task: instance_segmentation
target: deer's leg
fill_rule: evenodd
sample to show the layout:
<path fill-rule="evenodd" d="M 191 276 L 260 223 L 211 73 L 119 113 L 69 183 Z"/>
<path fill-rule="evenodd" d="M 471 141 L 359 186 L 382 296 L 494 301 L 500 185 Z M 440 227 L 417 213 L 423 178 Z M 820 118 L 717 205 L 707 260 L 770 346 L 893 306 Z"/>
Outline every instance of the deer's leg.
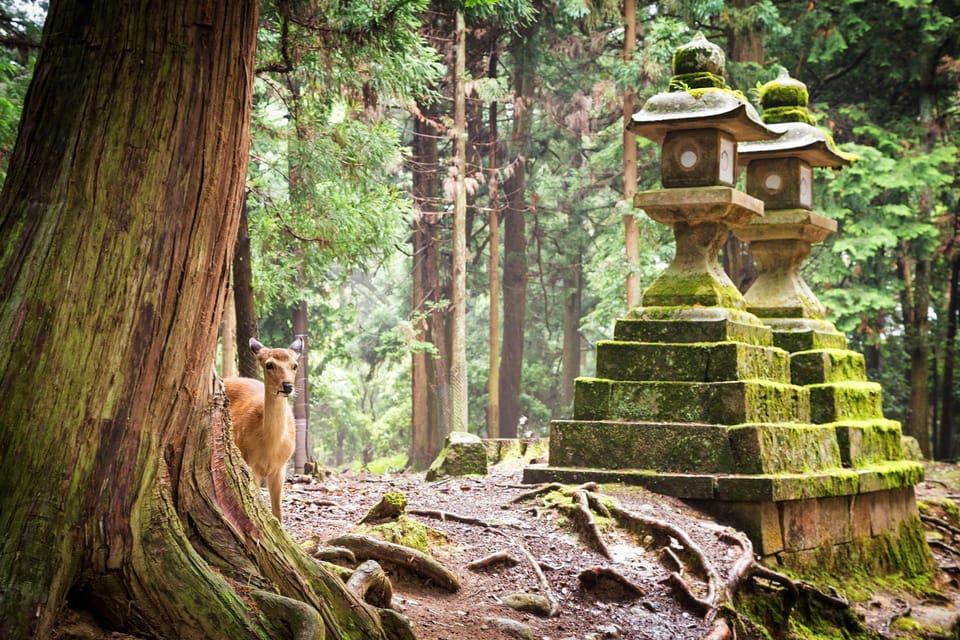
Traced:
<path fill-rule="evenodd" d="M 272 473 L 266 477 L 270 498 L 272 512 L 277 519 L 282 522 L 281 511 L 281 496 L 284 478 L 284 470 L 282 467 L 277 471 Z"/>

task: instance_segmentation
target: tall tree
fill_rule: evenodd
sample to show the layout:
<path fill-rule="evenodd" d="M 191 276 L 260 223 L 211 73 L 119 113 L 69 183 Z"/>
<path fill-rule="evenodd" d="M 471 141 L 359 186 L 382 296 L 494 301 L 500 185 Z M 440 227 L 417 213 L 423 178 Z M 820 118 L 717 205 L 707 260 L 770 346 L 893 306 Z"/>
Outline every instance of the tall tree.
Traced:
<path fill-rule="evenodd" d="M 536 23 L 520 27 L 511 39 L 510 51 L 513 62 L 514 118 L 511 136 L 512 171 L 504 183 L 507 205 L 504 211 L 503 323 L 503 336 L 499 371 L 500 425 L 500 437 L 516 438 L 521 412 L 520 398 L 523 362 L 527 283 L 527 253 L 526 220 L 528 205 L 526 189 L 526 161 L 533 119 L 533 91 L 536 74 Z"/>
<path fill-rule="evenodd" d="M 451 421 L 449 431 L 467 431 L 468 423 L 467 367 L 466 346 L 466 237 L 467 233 L 466 154 L 466 31 L 463 10 L 458 7 L 455 11 L 455 44 L 453 77 L 454 91 L 454 170 L 453 235 L 451 281 L 451 352 L 450 375 Z"/>
<path fill-rule="evenodd" d="M 0 380 L 5 396 L 0 408 L 0 504 L 0 579 L 5 586 L 0 606 L 0 636 L 7 638 L 49 637 L 70 592 L 73 606 L 87 607 L 112 628 L 148 637 L 213 638 L 277 637 L 281 629 L 296 628 L 311 636 L 384 638 L 376 612 L 346 591 L 340 579 L 319 567 L 269 518 L 231 444 L 223 401 L 211 379 L 217 329 L 243 192 L 258 2 L 183 0 L 156 5 L 140 2 L 82 3 L 52 1 L 41 52 L 0 203 L 0 319 Z"/>

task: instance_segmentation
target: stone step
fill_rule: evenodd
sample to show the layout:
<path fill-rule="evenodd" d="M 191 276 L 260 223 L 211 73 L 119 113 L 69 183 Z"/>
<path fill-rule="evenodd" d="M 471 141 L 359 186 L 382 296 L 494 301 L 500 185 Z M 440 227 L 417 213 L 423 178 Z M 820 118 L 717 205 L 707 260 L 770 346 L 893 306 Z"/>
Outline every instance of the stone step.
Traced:
<path fill-rule="evenodd" d="M 723 425 L 735 425 L 747 423 L 810 423 L 809 393 L 805 387 L 762 380 L 702 383 L 698 382 L 620 381 L 596 378 L 579 378 L 575 381 L 574 420 L 618 420 L 664 422 L 684 422 Z"/>
<path fill-rule="evenodd" d="M 614 341 L 602 341 L 597 344 L 597 377 L 615 380 L 712 382 L 754 379 L 765 379 L 786 383 L 790 382 L 790 355 L 780 349 L 733 342 L 709 343 L 662 344 Z"/>
<path fill-rule="evenodd" d="M 856 468 L 863 467 L 877 462 L 901 460 L 904 456 L 901 444 L 902 430 L 899 422 L 882 418 L 869 420 L 838 422 L 820 426 L 831 427 L 835 430 L 843 466 Z"/>
<path fill-rule="evenodd" d="M 867 381 L 865 361 L 862 354 L 850 350 L 832 349 L 819 349 L 792 353 L 790 358 L 791 380 L 793 384 L 805 385 L 852 381 Z"/>
<path fill-rule="evenodd" d="M 903 460 L 875 464 L 863 469 L 834 469 L 814 473 L 749 475 L 745 474 L 676 473 L 658 472 L 647 469 L 606 469 L 556 466 L 552 463 L 545 465 L 529 465 L 523 469 L 523 483 L 560 482 L 574 484 L 592 481 L 602 483 L 620 483 L 643 487 L 654 492 L 685 499 L 720 500 L 737 503 L 778 502 L 863 494 L 911 487 L 923 481 L 924 471 L 921 463 Z"/>
<path fill-rule="evenodd" d="M 659 472 L 748 474 L 769 473 L 797 473 L 843 467 L 834 430 L 828 427 L 797 424 L 746 424 L 734 426 L 662 422 L 557 420 L 551 423 L 549 461 L 554 466 L 593 467 L 608 469 L 641 468 Z"/>
<path fill-rule="evenodd" d="M 773 324 L 773 345 L 792 353 L 802 351 L 822 349 L 847 349 L 846 335 L 839 332 L 819 329 L 779 327 Z"/>
<path fill-rule="evenodd" d="M 883 417 L 882 410 L 882 389 L 879 384 L 871 382 L 834 382 L 830 383 L 808 385 L 804 387 L 810 394 L 811 421 L 816 424 L 825 424 L 839 422 L 869 420 Z"/>
<path fill-rule="evenodd" d="M 734 342 L 763 346 L 773 346 L 773 334 L 771 329 L 765 325 L 755 316 L 742 310 L 712 307 L 677 308 L 670 307 L 643 307 L 632 310 L 627 317 L 618 319 L 615 324 L 614 339 L 618 341 L 657 343 Z"/>

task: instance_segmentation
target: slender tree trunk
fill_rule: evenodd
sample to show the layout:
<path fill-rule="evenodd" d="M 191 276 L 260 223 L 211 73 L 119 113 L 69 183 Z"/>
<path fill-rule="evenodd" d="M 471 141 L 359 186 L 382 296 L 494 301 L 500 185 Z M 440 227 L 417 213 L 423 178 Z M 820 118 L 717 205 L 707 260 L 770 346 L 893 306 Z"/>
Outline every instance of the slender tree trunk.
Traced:
<path fill-rule="evenodd" d="M 233 377 L 237 376 L 236 351 L 236 312 L 233 288 L 228 277 L 224 309 L 221 325 L 221 377 Z"/>
<path fill-rule="evenodd" d="M 582 250 L 578 250 L 575 262 L 564 271 L 563 284 L 565 294 L 564 307 L 563 340 L 561 375 L 561 389 L 560 400 L 567 413 L 572 408 L 574 392 L 574 381 L 580 374 L 581 352 L 581 335 L 580 330 L 582 287 Z"/>
<path fill-rule="evenodd" d="M 161 638 L 276 638 L 289 628 L 311 637 L 344 637 L 347 628 L 358 637 L 383 638 L 376 611 L 345 591 L 342 582 L 310 559 L 266 513 L 233 446 L 222 394 L 211 374 L 227 276 L 244 187 L 258 3 L 196 0 L 150 4 L 134 2 L 77 3 L 52 1 L 18 139 L 0 201 L 0 302 L 0 384 L 5 396 L 0 409 L 0 584 L 0 638 L 49 638 L 69 592 L 72 606 L 91 609 L 108 626 L 128 633 Z"/>
<path fill-rule="evenodd" d="M 236 351 L 238 363 L 237 372 L 240 377 L 259 378 L 259 368 L 255 355 L 249 347 L 250 338 L 257 337 L 257 330 L 252 281 L 252 263 L 246 204 L 245 199 L 242 205 L 232 264 L 233 287 L 236 317 Z"/>
<path fill-rule="evenodd" d="M 511 175 L 504 183 L 507 200 L 507 207 L 504 214 L 503 328 L 502 349 L 500 364 L 500 437 L 515 438 L 521 413 L 520 398 L 522 372 L 527 280 L 526 225 L 525 160 L 532 123 L 532 106 L 535 69 L 535 25 L 522 27 L 510 44 L 515 64 L 514 75 L 514 124 L 511 138 L 515 164 Z"/>
<path fill-rule="evenodd" d="M 947 333 L 944 347 L 943 370 L 941 393 L 941 412 L 939 458 L 946 460 L 955 459 L 953 434 L 955 430 L 954 419 L 954 370 L 958 321 L 960 321 L 960 252 L 955 252 L 950 260 L 951 268 L 948 293 Z"/>
<path fill-rule="evenodd" d="M 308 339 L 308 309 L 306 301 L 301 301 L 293 310 L 292 320 L 294 336 L 301 338 L 303 345 L 298 362 L 298 374 L 296 378 L 294 403 L 293 407 L 296 430 L 295 435 L 294 472 L 302 475 L 306 463 L 312 459 L 309 443 L 309 378 L 308 355 L 309 344 Z"/>
<path fill-rule="evenodd" d="M 490 148 L 489 153 L 489 284 L 490 310 L 489 321 L 488 397 L 487 418 L 487 434 L 489 438 L 500 438 L 499 413 L 499 334 L 500 330 L 499 319 L 500 295 L 499 270 L 499 209 L 498 205 L 499 187 L 497 148 L 498 144 L 498 129 L 497 124 L 498 108 L 495 102 L 490 104 L 489 113 Z M 491 77 L 495 77 L 497 58 L 495 48 L 490 61 Z"/>
<path fill-rule="evenodd" d="M 905 430 L 907 434 L 916 438 L 925 457 L 932 457 L 929 429 L 929 347 L 928 343 L 929 323 L 929 260 L 914 260 L 904 251 L 898 259 L 898 274 L 904 284 L 901 296 L 907 350 L 910 357 L 910 367 L 908 377 L 910 392 Z"/>
<path fill-rule="evenodd" d="M 451 318 L 450 322 L 451 340 L 450 383 L 450 431 L 468 431 L 468 408 L 465 323 L 466 319 L 466 191 L 465 184 L 466 162 L 466 122 L 465 105 L 466 101 L 465 82 L 466 32 L 463 13 L 459 8 L 456 12 L 454 89 L 455 93 L 455 109 L 454 120 L 455 148 L 454 157 L 456 172 L 453 225 Z"/>
<path fill-rule="evenodd" d="M 626 284 L 626 300 L 628 310 L 639 306 L 641 301 L 641 286 L 639 274 L 636 270 L 639 266 L 639 229 L 636 217 L 632 212 L 633 200 L 637 185 L 637 155 L 636 136 L 627 127 L 636 109 L 636 94 L 633 87 L 629 86 L 624 90 L 623 101 L 623 113 L 624 119 L 623 142 L 624 201 L 629 212 L 623 215 L 625 235 L 625 249 L 628 272 Z M 631 62 L 636 48 L 636 0 L 624 0 L 624 46 L 623 57 L 625 62 Z M 564 407 L 568 403 L 564 400 Z"/>
<path fill-rule="evenodd" d="M 730 232 L 722 250 L 721 262 L 725 271 L 741 293 L 745 293 L 757 278 L 757 269 L 748 243 L 741 240 Z M 730 59 L 737 62 L 754 62 L 764 65 L 765 45 L 765 36 L 755 21 L 734 19 L 728 37 L 730 45 Z M 757 0 L 733 0 L 731 10 L 734 13 L 742 12 L 755 4 Z"/>

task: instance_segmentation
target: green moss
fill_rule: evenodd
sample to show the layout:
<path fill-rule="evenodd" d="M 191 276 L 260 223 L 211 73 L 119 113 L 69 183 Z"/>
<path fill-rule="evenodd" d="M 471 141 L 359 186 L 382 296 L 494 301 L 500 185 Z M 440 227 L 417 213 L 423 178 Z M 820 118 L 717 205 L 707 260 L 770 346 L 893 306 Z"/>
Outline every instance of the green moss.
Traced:
<path fill-rule="evenodd" d="M 430 546 L 444 544 L 448 541 L 445 534 L 422 523 L 403 515 L 396 520 L 369 527 L 361 528 L 361 532 L 375 535 L 387 541 L 415 549 L 428 554 Z"/>
<path fill-rule="evenodd" d="M 806 107 L 774 107 L 763 110 L 762 119 L 765 124 L 773 124 L 797 122 L 805 123 L 811 125 L 815 125 L 816 121 L 810 114 Z"/>
<path fill-rule="evenodd" d="M 701 32 L 697 32 L 690 42 L 677 48 L 672 57 L 672 70 L 675 75 L 708 72 L 721 76 L 724 74 L 725 58 L 723 50 L 718 46 L 708 41 Z"/>
<path fill-rule="evenodd" d="M 710 88 L 725 89 L 727 86 L 723 77 L 710 72 L 702 71 L 704 72 L 697 72 L 678 74 L 671 77 L 669 84 L 668 90 L 672 92 L 679 91 L 688 91 L 691 89 L 699 89 Z"/>
<path fill-rule="evenodd" d="M 804 84 L 797 82 L 787 83 L 772 81 L 760 87 L 759 92 L 762 108 L 767 109 L 774 107 L 806 107 L 809 100 L 809 94 Z"/>
<path fill-rule="evenodd" d="M 710 272 L 686 271 L 677 268 L 668 268 L 642 294 L 642 304 L 646 306 L 677 306 L 688 307 L 697 305 L 736 308 L 744 307 L 743 296 L 731 282 L 723 282 Z"/>

